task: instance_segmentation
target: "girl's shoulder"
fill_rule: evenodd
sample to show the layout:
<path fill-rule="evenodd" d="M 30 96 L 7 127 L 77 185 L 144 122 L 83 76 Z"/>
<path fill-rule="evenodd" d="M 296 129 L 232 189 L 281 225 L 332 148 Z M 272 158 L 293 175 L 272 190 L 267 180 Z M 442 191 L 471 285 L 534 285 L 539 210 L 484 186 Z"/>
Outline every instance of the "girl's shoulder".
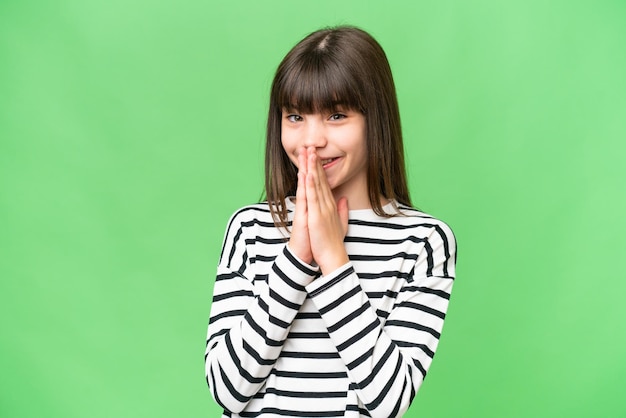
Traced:
<path fill-rule="evenodd" d="M 456 237 L 451 227 L 444 221 L 418 209 L 402 205 L 398 205 L 402 215 L 394 217 L 399 219 L 404 218 L 404 223 L 411 225 L 411 229 L 419 236 L 422 236 L 430 240 L 431 238 L 440 240 L 447 249 L 446 252 L 456 253 Z M 448 258 L 451 255 L 447 254 Z"/>
<path fill-rule="evenodd" d="M 262 217 L 267 215 L 271 216 L 270 208 L 267 202 L 256 203 L 247 205 L 239 208 L 233 212 L 232 217 Z"/>
<path fill-rule="evenodd" d="M 268 202 L 261 202 L 244 206 L 238 209 L 231 215 L 227 225 L 227 231 L 236 231 L 240 234 L 244 233 L 249 234 L 273 234 L 280 229 L 276 225 L 275 219 Z M 288 207 L 288 212 L 292 212 Z M 284 235 L 284 230 L 280 233 Z"/>
<path fill-rule="evenodd" d="M 228 223 L 231 225 L 235 224 L 237 225 L 253 223 L 260 223 L 262 224 L 269 223 L 273 224 L 272 213 L 267 202 L 257 203 L 251 204 L 241 207 L 233 212 Z"/>
<path fill-rule="evenodd" d="M 225 238 L 226 245 L 233 245 L 237 243 L 244 245 L 253 252 L 252 247 L 259 245 L 285 243 L 289 235 L 287 230 L 276 225 L 273 215 L 267 202 L 262 202 L 244 206 L 236 210 L 231 216 L 226 227 Z"/>
<path fill-rule="evenodd" d="M 451 229 L 446 222 L 418 209 L 392 201 L 383 207 L 383 211 L 389 216 L 382 216 L 375 214 L 373 210 L 353 211 L 350 212 L 350 224 L 355 226 L 363 233 L 376 234 L 378 229 L 381 233 L 404 234 L 426 236 L 436 233 L 448 236 L 453 239 L 454 235 Z"/>
<path fill-rule="evenodd" d="M 428 213 L 416 208 L 405 205 L 399 204 L 397 206 L 398 218 L 407 218 L 414 222 L 433 223 L 441 224 L 446 225 L 444 221 Z"/>
<path fill-rule="evenodd" d="M 350 211 L 351 218 L 353 217 L 358 219 L 387 222 L 392 223 L 402 223 L 406 222 L 411 223 L 421 222 L 428 223 L 440 223 L 444 224 L 444 222 L 433 216 L 416 208 L 393 201 L 391 201 L 382 207 L 383 211 L 387 216 L 382 216 L 377 214 L 371 209 Z"/>

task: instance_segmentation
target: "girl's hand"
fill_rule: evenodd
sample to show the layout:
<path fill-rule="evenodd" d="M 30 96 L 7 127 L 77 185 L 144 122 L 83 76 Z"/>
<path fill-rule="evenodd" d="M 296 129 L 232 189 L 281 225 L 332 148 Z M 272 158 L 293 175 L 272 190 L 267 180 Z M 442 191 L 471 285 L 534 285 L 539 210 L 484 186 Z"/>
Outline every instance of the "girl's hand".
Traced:
<path fill-rule="evenodd" d="M 348 203 L 345 197 L 340 198 L 336 203 L 322 165 L 314 147 L 310 147 L 306 155 L 306 208 L 308 224 L 308 232 L 312 257 L 319 266 L 323 274 L 327 274 L 337 269 L 349 261 L 343 242 L 348 226 Z M 300 175 L 298 189 L 300 193 Z M 299 161 L 300 167 L 303 164 Z"/>
<path fill-rule="evenodd" d="M 298 178 L 296 196 L 295 212 L 292 224 L 291 236 L 288 245 L 291 251 L 299 258 L 306 263 L 311 264 L 313 257 L 311 250 L 309 235 L 307 208 L 306 186 L 305 186 L 307 170 L 307 150 L 303 147 L 298 155 Z"/>

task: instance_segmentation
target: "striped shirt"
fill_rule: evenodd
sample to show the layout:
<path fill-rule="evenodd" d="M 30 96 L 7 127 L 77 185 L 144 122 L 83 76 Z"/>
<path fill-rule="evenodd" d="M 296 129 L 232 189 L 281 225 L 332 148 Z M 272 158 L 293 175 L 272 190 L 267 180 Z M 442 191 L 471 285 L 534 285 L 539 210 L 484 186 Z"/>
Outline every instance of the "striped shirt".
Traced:
<path fill-rule="evenodd" d="M 205 359 L 206 379 L 214 398 L 224 409 L 223 417 L 400 417 L 407 409 L 426 375 L 438 344 L 455 275 L 456 243 L 450 228 L 443 222 L 409 207 L 397 205 L 401 214 L 390 218 L 379 217 L 371 210 L 350 210 L 348 231 L 344 241 L 350 262 L 324 277 L 317 267 L 303 263 L 287 247 L 287 232 L 274 226 L 267 202 L 242 208 L 232 216 L 227 227 L 215 283 L 209 323 Z M 294 209 L 294 203 L 287 202 L 290 220 Z M 395 211 L 391 203 L 383 208 L 388 213 Z"/>

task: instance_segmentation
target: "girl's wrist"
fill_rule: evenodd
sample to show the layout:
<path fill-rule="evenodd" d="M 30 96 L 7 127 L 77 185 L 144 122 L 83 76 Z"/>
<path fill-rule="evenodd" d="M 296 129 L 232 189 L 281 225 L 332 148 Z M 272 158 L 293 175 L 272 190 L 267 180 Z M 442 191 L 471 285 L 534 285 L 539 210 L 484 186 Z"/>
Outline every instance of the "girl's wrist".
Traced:
<path fill-rule="evenodd" d="M 296 248 L 290 240 L 287 244 L 288 250 L 293 254 L 300 260 L 305 263 L 311 265 L 313 261 L 313 258 L 309 251 L 308 253 L 300 251 Z"/>
<path fill-rule="evenodd" d="M 339 254 L 329 259 L 327 259 L 322 262 L 318 261 L 318 263 L 323 275 L 327 275 L 338 269 L 346 264 L 350 261 L 348 255 L 343 250 L 343 254 Z"/>

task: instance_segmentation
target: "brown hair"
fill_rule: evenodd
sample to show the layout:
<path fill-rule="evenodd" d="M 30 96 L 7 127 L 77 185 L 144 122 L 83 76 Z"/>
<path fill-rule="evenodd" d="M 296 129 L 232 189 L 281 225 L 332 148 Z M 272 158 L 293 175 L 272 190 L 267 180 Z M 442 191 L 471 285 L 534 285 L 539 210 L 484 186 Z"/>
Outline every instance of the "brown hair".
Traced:
<path fill-rule="evenodd" d="M 376 214 L 388 217 L 395 216 L 384 212 L 379 198 L 393 199 L 402 204 L 411 206 L 407 183 L 399 112 L 395 88 L 389 63 L 383 50 L 376 40 L 363 30 L 348 25 L 316 31 L 304 38 L 287 54 L 278 67 L 271 88 L 267 130 L 265 161 L 265 192 L 269 206 L 278 226 L 286 227 L 287 220 L 286 197 L 296 195 L 297 179 L 297 169 L 284 151 L 281 141 L 281 121 L 283 109 L 296 109 L 300 112 L 309 113 L 333 110 L 338 104 L 364 113 L 366 121 L 366 141 L 368 160 L 367 171 L 368 193 L 371 205 Z"/>

